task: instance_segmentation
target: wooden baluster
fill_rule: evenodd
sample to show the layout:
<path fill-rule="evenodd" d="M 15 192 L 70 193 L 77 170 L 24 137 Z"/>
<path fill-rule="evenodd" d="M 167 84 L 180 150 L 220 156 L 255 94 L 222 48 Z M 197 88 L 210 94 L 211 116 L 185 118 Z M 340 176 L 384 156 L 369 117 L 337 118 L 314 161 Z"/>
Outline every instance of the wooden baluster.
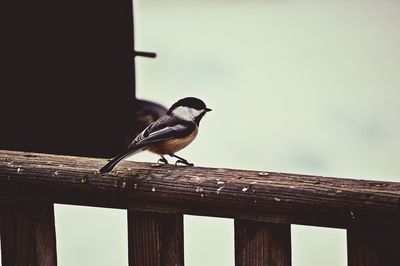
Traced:
<path fill-rule="evenodd" d="M 291 265 L 291 243 L 290 224 L 276 224 L 261 222 L 239 220 L 235 220 L 235 266 L 286 266 Z"/>
<path fill-rule="evenodd" d="M 129 263 L 130 266 L 140 266 L 144 265 L 149 266 L 184 266 L 183 247 L 183 214 L 170 214 L 148 213 L 133 211 L 128 211 L 128 231 Z"/>
<path fill-rule="evenodd" d="M 12 204 L 0 207 L 0 222 L 1 242 L 2 262 L 3 266 L 53 266 L 57 265 L 56 252 L 55 225 L 54 224 L 54 209 L 52 203 L 28 203 L 24 204 Z"/>
<path fill-rule="evenodd" d="M 358 227 L 355 226 L 347 229 L 348 262 L 349 266 L 400 266 L 400 223 L 392 226 Z"/>

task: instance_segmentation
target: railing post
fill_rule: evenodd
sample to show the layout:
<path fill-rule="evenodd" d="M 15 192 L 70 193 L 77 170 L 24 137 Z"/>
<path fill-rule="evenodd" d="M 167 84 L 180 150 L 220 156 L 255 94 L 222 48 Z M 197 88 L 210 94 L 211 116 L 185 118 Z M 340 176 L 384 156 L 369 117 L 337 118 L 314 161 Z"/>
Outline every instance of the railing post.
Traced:
<path fill-rule="evenodd" d="M 3 266 L 53 266 L 57 265 L 56 252 L 55 225 L 54 224 L 54 209 L 52 203 L 30 203 L 26 202 L 26 204 L 11 204 L 7 206 L 0 206 L 0 222 L 1 244 L 2 262 Z"/>
<path fill-rule="evenodd" d="M 144 265 L 149 266 L 184 266 L 183 247 L 183 214 L 171 214 L 149 213 L 133 211 L 128 211 L 128 237 L 129 259 L 129 266 L 140 266 Z"/>
<path fill-rule="evenodd" d="M 357 226 L 352 227 L 347 230 L 348 262 L 348 266 L 396 266 L 400 265 L 400 223 L 392 226 L 356 227 Z"/>
<path fill-rule="evenodd" d="M 287 266 L 291 265 L 291 243 L 290 224 L 276 224 L 261 222 L 239 220 L 235 219 L 235 266 Z"/>

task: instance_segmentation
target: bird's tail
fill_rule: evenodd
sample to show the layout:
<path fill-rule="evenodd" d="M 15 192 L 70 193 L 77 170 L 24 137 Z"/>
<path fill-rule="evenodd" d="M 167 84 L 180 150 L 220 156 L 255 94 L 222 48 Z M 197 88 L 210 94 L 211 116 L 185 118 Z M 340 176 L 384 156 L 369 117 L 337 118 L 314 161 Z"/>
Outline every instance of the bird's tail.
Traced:
<path fill-rule="evenodd" d="M 111 171 L 120 161 L 144 149 L 132 149 L 132 148 L 123 152 L 115 157 L 111 160 L 104 166 L 99 170 L 101 174 L 102 173 L 107 173 Z"/>

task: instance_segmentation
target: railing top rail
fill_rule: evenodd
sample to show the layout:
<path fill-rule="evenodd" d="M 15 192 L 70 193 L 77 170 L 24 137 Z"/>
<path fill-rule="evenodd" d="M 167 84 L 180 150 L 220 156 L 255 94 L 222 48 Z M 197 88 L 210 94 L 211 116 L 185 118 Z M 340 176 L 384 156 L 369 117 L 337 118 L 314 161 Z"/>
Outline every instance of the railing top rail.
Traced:
<path fill-rule="evenodd" d="M 400 222 L 400 182 L 384 182 L 281 173 L 212 168 L 190 167 L 131 162 L 123 162 L 111 173 L 102 176 L 97 170 L 107 162 L 103 159 L 54 155 L 0 150 L 0 204 L 11 204 L 23 201 L 48 201 L 59 203 L 131 209 L 148 211 L 192 214 L 253 220 L 262 220 L 281 223 L 293 223 L 346 228 L 355 225 L 382 225 Z"/>

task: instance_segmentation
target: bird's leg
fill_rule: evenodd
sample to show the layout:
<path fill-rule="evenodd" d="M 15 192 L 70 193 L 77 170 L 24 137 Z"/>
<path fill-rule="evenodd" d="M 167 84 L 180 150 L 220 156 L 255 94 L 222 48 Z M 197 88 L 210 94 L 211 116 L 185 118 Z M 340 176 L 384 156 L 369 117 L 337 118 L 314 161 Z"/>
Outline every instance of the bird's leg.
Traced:
<path fill-rule="evenodd" d="M 165 164 L 169 164 L 167 160 L 164 156 L 160 155 L 162 157 L 157 161 L 158 162 L 156 163 L 161 162 Z"/>
<path fill-rule="evenodd" d="M 178 158 L 178 159 L 175 163 L 176 166 L 178 163 L 182 163 L 188 166 L 194 166 L 194 164 L 192 163 L 190 163 L 186 160 L 185 159 L 174 154 L 168 154 L 172 157 Z"/>

